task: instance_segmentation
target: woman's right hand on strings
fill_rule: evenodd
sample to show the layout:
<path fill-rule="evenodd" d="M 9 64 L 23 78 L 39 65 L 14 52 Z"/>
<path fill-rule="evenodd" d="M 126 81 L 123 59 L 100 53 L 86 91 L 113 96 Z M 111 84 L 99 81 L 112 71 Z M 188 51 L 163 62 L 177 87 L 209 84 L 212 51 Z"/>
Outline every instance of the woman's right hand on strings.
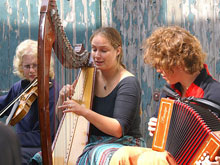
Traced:
<path fill-rule="evenodd" d="M 148 123 L 148 127 L 149 135 L 152 136 L 154 135 L 156 129 L 157 119 L 158 118 L 153 117 L 151 118 L 150 119 Z"/>

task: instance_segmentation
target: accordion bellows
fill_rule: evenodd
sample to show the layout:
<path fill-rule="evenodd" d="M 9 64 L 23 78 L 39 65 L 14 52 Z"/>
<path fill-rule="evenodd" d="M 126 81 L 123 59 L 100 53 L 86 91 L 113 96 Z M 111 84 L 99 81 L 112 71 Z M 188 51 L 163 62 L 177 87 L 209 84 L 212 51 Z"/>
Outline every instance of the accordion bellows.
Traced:
<path fill-rule="evenodd" d="M 156 131 L 154 135 L 152 146 L 153 150 L 161 151 L 165 150 L 172 154 L 172 155 L 178 164 L 193 164 L 197 161 L 200 160 L 203 153 L 208 153 L 210 157 L 210 160 L 214 160 L 214 156 L 219 155 L 220 143 L 220 121 L 217 116 L 208 109 L 198 105 L 190 103 L 185 103 L 177 100 L 173 100 L 165 98 L 161 98 Z"/>

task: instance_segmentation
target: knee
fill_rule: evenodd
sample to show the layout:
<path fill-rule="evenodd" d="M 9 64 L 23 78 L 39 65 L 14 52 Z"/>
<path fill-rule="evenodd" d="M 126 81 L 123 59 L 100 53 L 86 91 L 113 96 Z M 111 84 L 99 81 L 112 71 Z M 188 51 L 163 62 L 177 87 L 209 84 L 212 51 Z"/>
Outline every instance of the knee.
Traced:
<path fill-rule="evenodd" d="M 127 154 L 131 151 L 129 150 L 132 150 L 130 146 L 124 146 L 120 148 L 114 153 L 117 153 L 117 155 L 121 155 L 121 156 L 125 155 L 129 155 Z"/>
<path fill-rule="evenodd" d="M 129 164 L 135 164 L 137 160 L 138 156 L 146 150 L 147 149 L 142 147 L 128 146 L 123 146 L 114 153 L 111 159 L 110 164 L 111 165 Z"/>
<path fill-rule="evenodd" d="M 125 164 L 125 162 L 128 158 L 128 147 L 126 146 L 124 147 L 122 147 L 117 150 L 113 155 L 110 161 L 109 165 L 116 165 Z"/>
<path fill-rule="evenodd" d="M 155 165 L 176 165 L 176 163 L 174 159 L 167 153 L 169 152 L 163 151 L 165 152 L 161 152 L 153 151 L 153 150 L 149 152 L 145 152 L 140 155 L 137 161 L 137 164 L 140 165 L 148 164 Z"/>

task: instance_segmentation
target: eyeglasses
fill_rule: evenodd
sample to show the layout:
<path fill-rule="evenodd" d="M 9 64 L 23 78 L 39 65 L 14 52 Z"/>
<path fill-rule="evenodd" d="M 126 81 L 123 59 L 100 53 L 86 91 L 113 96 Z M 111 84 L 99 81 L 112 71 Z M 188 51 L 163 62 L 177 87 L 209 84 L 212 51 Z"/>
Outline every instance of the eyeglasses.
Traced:
<path fill-rule="evenodd" d="M 32 68 L 32 69 L 36 70 L 38 66 L 37 64 L 33 64 L 29 65 L 24 65 L 23 67 L 24 69 L 29 70 Z"/>

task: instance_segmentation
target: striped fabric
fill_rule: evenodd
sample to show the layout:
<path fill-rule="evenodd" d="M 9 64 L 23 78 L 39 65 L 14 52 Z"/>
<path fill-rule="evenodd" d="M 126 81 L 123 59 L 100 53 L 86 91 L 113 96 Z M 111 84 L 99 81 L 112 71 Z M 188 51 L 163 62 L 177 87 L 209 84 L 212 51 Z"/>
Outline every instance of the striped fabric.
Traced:
<path fill-rule="evenodd" d="M 80 165 L 108 165 L 112 156 L 116 150 L 117 151 L 120 148 L 124 146 L 137 146 L 146 147 L 144 140 L 141 138 L 135 138 L 131 136 L 125 136 L 121 138 L 117 139 L 119 138 L 104 136 L 91 136 L 90 139 L 90 143 L 87 145 L 86 146 L 83 153 L 82 154 L 78 159 L 77 164 Z"/>

